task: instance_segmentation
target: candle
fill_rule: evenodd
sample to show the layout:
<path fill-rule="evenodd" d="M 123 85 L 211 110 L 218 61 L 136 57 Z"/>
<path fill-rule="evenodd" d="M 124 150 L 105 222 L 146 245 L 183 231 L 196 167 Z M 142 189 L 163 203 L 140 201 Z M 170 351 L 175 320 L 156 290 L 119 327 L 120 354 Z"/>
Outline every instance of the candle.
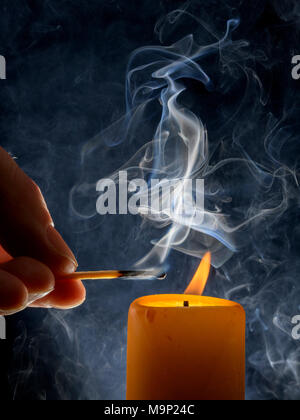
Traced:
<path fill-rule="evenodd" d="M 160 295 L 143 297 L 133 302 L 129 310 L 127 364 L 127 399 L 132 400 L 243 400 L 245 395 L 245 314 L 243 308 L 238 304 L 230 301 L 192 294 Z M 206 255 L 186 292 L 195 293 L 203 291 L 209 272 L 207 268 L 210 258 Z"/>

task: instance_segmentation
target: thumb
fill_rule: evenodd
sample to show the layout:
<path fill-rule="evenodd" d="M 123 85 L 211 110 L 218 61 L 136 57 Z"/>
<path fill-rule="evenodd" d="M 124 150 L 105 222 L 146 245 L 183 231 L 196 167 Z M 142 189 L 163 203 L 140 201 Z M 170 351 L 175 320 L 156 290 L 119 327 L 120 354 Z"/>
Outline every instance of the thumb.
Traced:
<path fill-rule="evenodd" d="M 9 254 L 14 257 L 27 256 L 38 260 L 44 263 L 52 270 L 54 274 L 62 276 L 74 272 L 78 265 L 75 257 L 60 235 L 54 227 L 53 222 L 41 192 L 37 186 L 18 166 L 5 150 L 0 147 L 0 243 Z"/>

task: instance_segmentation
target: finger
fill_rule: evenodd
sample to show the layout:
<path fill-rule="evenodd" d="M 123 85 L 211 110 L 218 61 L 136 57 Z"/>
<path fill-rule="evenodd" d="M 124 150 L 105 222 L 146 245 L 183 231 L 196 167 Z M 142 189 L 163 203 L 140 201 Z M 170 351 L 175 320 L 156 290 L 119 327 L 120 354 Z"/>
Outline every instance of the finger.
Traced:
<path fill-rule="evenodd" d="M 0 244 L 0 264 L 6 262 L 10 261 L 12 258 L 2 247 Z"/>
<path fill-rule="evenodd" d="M 44 297 L 53 291 L 55 286 L 55 279 L 53 274 L 48 267 L 38 261 L 32 259 L 27 257 L 19 257 L 1 265 L 1 269 L 11 274 L 21 280 L 26 287 L 28 292 L 28 299 L 29 303 L 33 302 Z"/>
<path fill-rule="evenodd" d="M 23 283 L 18 278 L 13 275 L 2 270 L 0 270 L 0 315 L 9 315 L 18 312 L 22 310 L 27 306 L 28 300 L 28 294 L 27 289 Z"/>
<path fill-rule="evenodd" d="M 0 208 L 0 243 L 9 254 L 14 257 L 27 256 L 41 261 L 48 266 L 57 275 L 63 276 L 74 272 L 78 266 L 75 257 L 58 232 L 54 229 L 52 219 L 40 190 L 32 180 L 21 170 L 13 159 L 0 147 L 0 179 L 5 181 L 0 184 L 1 205 Z"/>
<path fill-rule="evenodd" d="M 85 301 L 86 295 L 86 291 L 84 286 L 82 282 L 77 280 L 73 281 L 57 280 L 56 283 L 55 290 L 50 294 L 44 298 L 36 301 L 29 306 L 34 307 L 55 308 L 60 309 L 69 309 L 74 308 L 80 305 Z"/>

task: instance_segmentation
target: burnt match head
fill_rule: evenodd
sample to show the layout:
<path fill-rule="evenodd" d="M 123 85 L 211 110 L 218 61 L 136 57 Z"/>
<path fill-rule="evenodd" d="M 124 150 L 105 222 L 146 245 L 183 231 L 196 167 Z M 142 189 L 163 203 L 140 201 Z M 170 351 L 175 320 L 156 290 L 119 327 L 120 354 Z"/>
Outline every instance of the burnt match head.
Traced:
<path fill-rule="evenodd" d="M 119 271 L 119 278 L 130 279 L 152 279 L 163 280 L 167 277 L 167 273 L 158 274 L 153 271 L 148 270 L 150 271 L 144 270 L 146 271 Z"/>

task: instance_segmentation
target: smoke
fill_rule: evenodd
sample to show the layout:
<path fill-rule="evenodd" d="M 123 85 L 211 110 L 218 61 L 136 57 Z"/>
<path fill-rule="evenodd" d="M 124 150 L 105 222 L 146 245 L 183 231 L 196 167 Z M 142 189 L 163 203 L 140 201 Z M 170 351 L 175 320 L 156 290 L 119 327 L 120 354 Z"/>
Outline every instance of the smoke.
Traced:
<path fill-rule="evenodd" d="M 250 158 L 245 151 L 234 156 L 229 156 L 212 163 L 216 150 L 211 150 L 205 126 L 197 116 L 179 101 L 187 89 L 179 81 L 184 79 L 197 81 L 209 90 L 222 89 L 222 85 L 214 87 L 211 78 L 201 66 L 201 61 L 207 60 L 208 56 L 218 56 L 221 67 L 226 68 L 225 78 L 229 77 L 240 59 L 235 82 L 238 85 L 240 77 L 246 79 L 247 87 L 243 100 L 247 100 L 248 92 L 262 88 L 259 78 L 249 69 L 243 67 L 242 62 L 245 58 L 244 49 L 248 46 L 246 41 L 232 41 L 232 34 L 239 24 L 239 19 L 230 19 L 222 38 L 208 45 L 197 45 L 194 39 L 194 34 L 189 34 L 169 47 L 152 46 L 139 49 L 132 54 L 128 67 L 126 85 L 126 115 L 95 137 L 84 147 L 82 155 L 83 169 L 83 178 L 78 186 L 73 189 L 71 205 L 76 214 L 84 218 L 98 218 L 94 210 L 90 216 L 76 209 L 76 199 L 83 196 L 82 202 L 86 203 L 86 199 L 96 188 L 96 179 L 93 184 L 84 178 L 90 179 L 91 172 L 90 168 L 95 166 L 95 161 L 102 162 L 104 146 L 115 147 L 124 142 L 136 144 L 141 137 L 141 133 L 147 133 L 142 148 L 124 165 L 109 178 L 117 183 L 120 170 L 127 171 L 128 183 L 138 177 L 146 180 L 154 176 L 160 176 L 163 180 L 152 188 L 159 198 L 158 190 L 163 189 L 165 180 L 173 180 L 204 179 L 206 183 L 206 210 L 190 202 L 189 216 L 178 219 L 167 207 L 154 214 L 146 211 L 158 207 L 154 202 L 151 209 L 142 206 L 141 213 L 145 220 L 150 218 L 156 227 L 169 228 L 167 233 L 162 234 L 152 251 L 140 261 L 138 265 L 156 266 L 163 264 L 172 248 L 196 257 L 201 257 L 208 249 L 212 252 L 213 264 L 219 268 L 236 251 L 235 234 L 258 219 L 283 212 L 285 208 L 285 197 L 283 192 L 273 192 L 273 173 Z M 227 202 L 232 202 L 237 189 L 232 187 L 229 182 L 223 186 L 219 184 L 219 177 L 225 172 L 230 174 L 238 167 L 244 180 L 238 188 L 243 188 L 246 183 L 253 183 L 252 191 L 247 190 L 243 201 L 240 192 L 233 213 L 225 210 Z M 184 19 L 195 20 L 194 16 L 180 9 L 168 15 L 166 19 L 171 22 Z M 253 195 L 262 189 L 269 194 L 267 200 L 258 203 L 259 208 L 255 208 Z M 173 205 L 176 210 L 180 204 L 184 190 L 175 186 L 175 195 L 173 199 Z M 239 125 L 233 134 L 236 143 L 240 142 Z M 148 192 L 148 188 L 139 190 L 140 201 Z M 157 126 L 153 127 L 157 111 L 159 122 Z M 238 117 L 239 111 L 230 118 Z M 167 201 L 163 193 L 162 202 Z M 200 191 L 195 190 L 194 194 L 199 195 Z"/>
<path fill-rule="evenodd" d="M 50 49 L 50 56 L 62 55 L 64 64 L 70 61 L 80 74 L 74 75 L 67 94 L 57 102 L 65 104 L 49 123 L 20 112 L 18 132 L 25 144 L 30 136 L 33 156 L 41 133 L 47 133 L 41 150 L 48 156 L 35 167 L 29 161 L 23 166 L 49 190 L 68 173 L 64 191 L 71 189 L 70 202 L 72 211 L 67 227 L 82 268 L 129 268 L 137 263 L 144 266 L 170 266 L 167 282 L 115 282 L 89 285 L 87 305 L 74 311 L 63 313 L 51 311 L 40 320 L 41 311 L 28 318 L 16 343 L 14 369 L 11 380 L 15 398 L 65 399 L 122 398 L 125 394 L 126 346 L 126 322 L 128 306 L 134 298 L 145 294 L 183 292 L 205 250 L 212 250 L 215 269 L 205 292 L 209 295 L 228 298 L 242 303 L 247 313 L 247 398 L 252 399 L 299 399 L 299 343 L 293 340 L 291 318 L 299 312 L 299 176 L 298 113 L 299 99 L 296 86 L 291 77 L 291 58 L 297 50 L 299 9 L 297 1 L 254 2 L 211 1 L 200 6 L 198 1 L 187 2 L 176 11 L 162 5 L 156 15 L 145 6 L 144 15 L 157 21 L 154 28 L 155 40 L 144 37 L 143 25 L 115 24 L 102 35 L 114 53 L 107 52 L 108 64 L 99 77 L 94 76 L 100 65 L 96 58 L 102 50 L 81 51 L 80 57 L 72 60 L 73 50 Z M 95 209 L 97 197 L 96 184 L 100 178 L 116 178 L 119 170 L 127 170 L 129 181 L 139 177 L 150 183 L 152 176 L 167 179 L 203 178 L 205 182 L 205 210 L 192 204 L 191 217 L 180 221 L 165 211 L 150 217 L 145 213 L 135 216 L 98 216 Z M 35 26 L 34 40 L 39 44 L 46 31 L 49 38 L 60 32 L 55 17 L 59 15 L 62 22 L 68 21 L 74 2 L 69 2 L 67 9 L 60 9 L 56 2 L 50 2 L 52 7 L 44 24 Z M 48 95 L 59 85 L 66 86 L 68 73 L 50 67 L 59 80 L 51 77 Z M 49 197 L 51 208 L 63 225 L 60 204 L 65 198 L 52 193 Z M 127 9 L 122 2 L 112 2 L 116 16 Z M 65 139 L 72 135 L 68 146 L 53 146 L 56 138 Z M 84 4 L 82 11 L 85 16 L 95 6 Z M 66 45 L 75 34 L 70 24 Z M 124 93 L 120 75 L 126 73 Z M 43 82 L 37 79 L 38 91 L 43 91 Z M 66 154 L 67 167 L 59 159 Z M 47 106 L 46 116 L 56 108 Z M 32 108 L 42 99 L 38 96 L 34 100 Z M 79 90 L 75 96 L 70 93 L 74 87 Z M 30 97 L 30 92 L 23 90 L 24 98 Z M 84 142 L 80 159 L 76 155 Z M 137 47 L 129 59 L 126 55 Z M 56 166 L 49 165 L 49 156 Z M 11 102 L 16 99 L 10 91 Z M 27 19 L 30 12 L 24 8 Z"/>
<path fill-rule="evenodd" d="M 299 292 L 295 264 L 291 259 L 293 234 L 288 235 L 287 226 L 292 221 L 287 219 L 293 201 L 298 208 L 298 166 L 296 161 L 288 161 L 292 154 L 286 149 L 295 147 L 296 139 L 295 127 L 291 121 L 295 108 L 284 105 L 280 117 L 271 110 L 270 87 L 265 85 L 263 72 L 272 67 L 269 45 L 254 49 L 248 41 L 234 35 L 240 23 L 238 18 L 224 22 L 223 37 L 205 21 L 197 18 L 186 9 L 172 11 L 155 26 L 160 41 L 171 37 L 180 27 L 189 28 L 194 25 L 195 30 L 170 46 L 150 46 L 136 50 L 129 60 L 126 83 L 126 115 L 85 145 L 82 155 L 83 177 L 90 176 L 89 168 L 94 167 L 93 160 L 101 161 L 105 147 L 117 148 L 123 143 L 134 145 L 145 143 L 119 170 L 127 170 L 130 179 L 137 177 L 147 179 L 155 174 L 168 179 L 203 178 L 205 182 L 205 209 L 191 208 L 192 217 L 178 221 L 165 212 L 150 218 L 141 213 L 144 219 L 141 229 L 149 228 L 148 223 L 163 229 L 158 239 L 151 241 L 154 246 L 137 264 L 154 266 L 164 263 L 171 249 L 200 258 L 206 250 L 212 250 L 214 266 L 218 269 L 214 283 L 219 282 L 215 295 L 238 300 L 245 308 L 248 315 L 248 378 L 256 384 L 249 383 L 248 396 L 266 398 L 297 398 L 299 385 L 298 347 L 291 337 L 291 317 L 298 311 L 294 294 Z M 95 184 L 82 181 L 76 191 L 86 194 L 95 188 Z M 292 19 L 282 4 L 274 8 L 284 20 Z M 117 180 L 118 170 L 110 178 Z M 219 101 L 208 100 L 210 94 Z M 138 242 L 143 238 L 139 233 Z"/>
<path fill-rule="evenodd" d="M 177 249 L 190 255 L 200 257 L 208 248 L 212 251 L 215 266 L 221 266 L 230 254 L 221 249 L 220 241 L 231 250 L 235 248 L 229 232 L 235 229 L 227 227 L 215 190 L 207 195 L 207 200 L 211 200 L 215 208 L 220 207 L 215 211 L 206 211 L 191 201 L 187 217 L 176 217 L 184 192 L 184 185 L 179 186 L 179 182 L 206 177 L 218 169 L 209 166 L 209 152 L 206 128 L 195 114 L 182 106 L 178 101 L 186 89 L 177 81 L 183 79 L 194 79 L 211 89 L 211 80 L 197 62 L 209 55 L 218 54 L 232 44 L 231 34 L 238 24 L 238 20 L 230 20 L 227 25 L 227 30 L 222 40 L 207 46 L 198 46 L 194 41 L 193 35 L 188 35 L 170 47 L 153 47 L 141 48 L 132 54 L 128 67 L 126 97 L 127 111 L 124 117 L 96 137 L 84 147 L 82 156 L 84 176 L 90 176 L 91 159 L 101 161 L 103 145 L 115 147 L 122 142 L 133 142 L 140 137 L 155 106 L 159 104 L 160 121 L 152 136 L 153 140 L 144 139 L 145 145 L 120 169 L 127 172 L 128 182 L 137 178 L 146 180 L 154 176 L 163 179 L 152 188 L 151 194 L 159 198 L 159 190 L 163 189 L 165 180 L 178 180 L 173 199 L 173 207 L 178 210 L 173 212 L 167 207 L 157 212 L 149 211 L 160 207 L 152 202 L 150 208 L 142 207 L 141 214 L 145 219 L 149 218 L 158 227 L 169 228 L 167 233 L 162 235 L 152 251 L 137 264 L 139 265 L 156 266 L 164 263 L 171 248 Z M 82 181 L 73 191 L 72 197 L 96 190 L 95 184 Z M 139 191 L 140 201 L 148 192 L 148 187 Z M 119 171 L 109 177 L 117 182 Z M 75 207 L 72 200 L 73 209 L 80 216 L 80 212 Z M 161 202 L 167 202 L 164 192 Z M 200 191 L 194 190 L 194 195 L 200 195 Z M 97 217 L 94 212 L 90 217 Z M 186 12 L 180 10 L 181 16 Z"/>

